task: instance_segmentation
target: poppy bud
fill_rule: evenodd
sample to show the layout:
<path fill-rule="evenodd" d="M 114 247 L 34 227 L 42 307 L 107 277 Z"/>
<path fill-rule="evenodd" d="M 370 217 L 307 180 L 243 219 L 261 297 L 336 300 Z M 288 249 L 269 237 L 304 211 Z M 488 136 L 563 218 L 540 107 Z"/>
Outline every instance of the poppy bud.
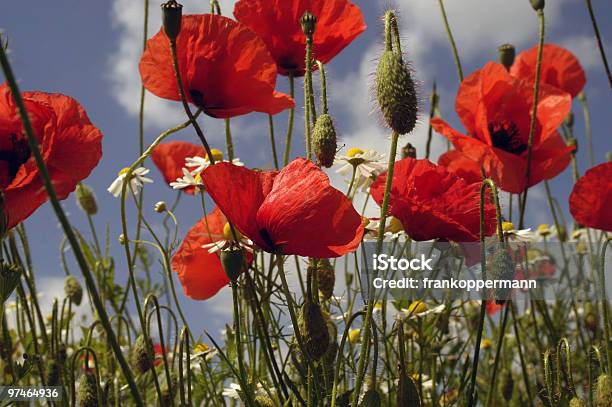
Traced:
<path fill-rule="evenodd" d="M 181 31 L 182 9 L 183 6 L 174 0 L 170 0 L 161 5 L 162 11 L 162 18 L 164 30 L 167 36 L 171 41 L 175 41 Z"/>
<path fill-rule="evenodd" d="M 601 374 L 597 380 L 595 400 L 595 405 L 598 407 L 607 407 L 612 406 L 612 377 L 607 374 Z"/>
<path fill-rule="evenodd" d="M 298 322 L 299 328 L 304 339 L 306 349 L 310 357 L 315 360 L 320 360 L 328 350 L 330 342 L 330 336 L 326 321 L 324 317 L 319 304 L 315 304 L 311 300 L 307 299 L 302 306 L 302 311 Z"/>
<path fill-rule="evenodd" d="M 412 379 L 405 371 L 406 370 L 400 368 L 400 372 L 398 381 L 397 398 L 397 406 L 409 406 L 420 407 L 421 403 L 420 398 L 417 387 Z"/>
<path fill-rule="evenodd" d="M 408 157 L 412 158 L 416 158 L 417 153 L 415 148 L 411 143 L 407 143 L 402 149 L 401 151 L 402 159 L 408 158 Z"/>
<path fill-rule="evenodd" d="M 88 186 L 84 184 L 79 183 L 76 188 L 76 198 L 78 206 L 87 214 L 91 216 L 97 214 L 98 210 L 96 199 L 93 190 Z"/>
<path fill-rule="evenodd" d="M 45 369 L 46 386 L 58 386 L 60 383 L 61 367 L 59 363 L 55 360 L 50 360 Z"/>
<path fill-rule="evenodd" d="M 333 291 L 335 284 L 335 271 L 329 260 L 330 259 L 321 259 L 317 260 L 313 260 L 310 265 L 308 269 L 308 273 L 316 272 L 318 281 L 318 287 L 324 301 L 329 299 L 333 295 Z"/>
<path fill-rule="evenodd" d="M 233 244 L 230 247 L 221 251 L 220 258 L 222 266 L 226 274 L 230 281 L 235 282 L 237 279 L 244 266 L 245 259 L 244 255 L 244 251 L 239 245 Z"/>
<path fill-rule="evenodd" d="M 19 266 L 2 262 L 0 265 L 0 306 L 2 306 L 8 299 L 15 289 L 19 283 L 21 276 L 22 269 Z"/>
<path fill-rule="evenodd" d="M 85 372 L 80 378 L 76 396 L 76 400 L 77 404 L 81 407 L 98 407 L 97 386 L 97 380 L 95 374 L 91 372 Z"/>
<path fill-rule="evenodd" d="M 255 397 L 255 403 L 256 407 L 274 407 L 275 405 L 273 401 L 271 400 L 269 396 L 265 395 L 259 395 Z"/>
<path fill-rule="evenodd" d="M 514 62 L 516 53 L 515 47 L 511 44 L 507 43 L 498 47 L 498 55 L 499 61 L 507 70 L 511 70 L 510 69 Z"/>
<path fill-rule="evenodd" d="M 308 11 L 306 11 L 302 16 L 300 20 L 300 23 L 302 27 L 302 29 L 307 38 L 311 38 L 315 31 L 316 22 L 316 18 L 313 14 Z"/>
<path fill-rule="evenodd" d="M 368 389 L 364 394 L 361 402 L 358 407 L 380 407 L 381 405 L 381 399 L 380 395 L 376 389 Z"/>
<path fill-rule="evenodd" d="M 136 339 L 131 350 L 130 357 L 130 361 L 133 368 L 139 373 L 144 374 L 154 366 L 154 362 L 153 358 L 154 352 L 152 343 L 150 339 L 145 339 L 145 336 L 139 335 Z"/>
<path fill-rule="evenodd" d="M 570 128 L 572 128 L 574 123 L 574 115 L 571 111 L 565 119 L 565 124 Z"/>
<path fill-rule="evenodd" d="M 512 398 L 514 386 L 514 382 L 511 372 L 505 371 L 501 378 L 500 388 L 500 392 L 506 402 L 509 402 Z"/>
<path fill-rule="evenodd" d="M 569 403 L 569 407 L 586 407 L 587 405 L 584 401 L 579 398 L 575 397 L 571 399 Z"/>
<path fill-rule="evenodd" d="M 337 138 L 335 129 L 330 115 L 323 113 L 317 119 L 313 131 L 313 137 L 314 151 L 318 162 L 322 167 L 330 168 L 333 164 L 337 148 Z"/>
<path fill-rule="evenodd" d="M 414 81 L 412 79 L 410 70 L 400 55 L 392 51 L 385 51 L 381 58 L 377 69 L 376 82 L 377 99 L 383 116 L 388 126 L 394 131 L 401 135 L 411 132 L 416 125 L 418 105 Z"/>
<path fill-rule="evenodd" d="M 500 243 L 496 248 L 491 258 L 491 263 L 488 272 L 487 278 L 490 280 L 513 280 L 515 276 L 515 266 L 512 258 L 508 252 L 506 246 Z M 512 290 L 509 288 L 497 288 L 492 291 L 497 304 L 503 304 L 507 299 L 509 301 Z"/>
<path fill-rule="evenodd" d="M 156 203 L 154 207 L 155 212 L 160 213 L 164 213 L 167 209 L 166 204 L 164 201 L 160 201 Z"/>
<path fill-rule="evenodd" d="M 65 282 L 64 289 L 66 297 L 70 299 L 70 301 L 76 305 L 80 305 L 83 297 L 83 289 L 79 281 L 74 277 L 74 276 L 70 275 L 66 277 Z"/>
<path fill-rule="evenodd" d="M 530 0 L 532 6 L 535 11 L 539 11 L 544 9 L 545 5 L 545 0 Z"/>

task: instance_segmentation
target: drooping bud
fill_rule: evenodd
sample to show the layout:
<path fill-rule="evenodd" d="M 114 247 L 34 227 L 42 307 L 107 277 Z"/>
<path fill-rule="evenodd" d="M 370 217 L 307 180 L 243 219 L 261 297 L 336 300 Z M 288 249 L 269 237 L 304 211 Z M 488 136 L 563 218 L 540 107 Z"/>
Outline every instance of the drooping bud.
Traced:
<path fill-rule="evenodd" d="M 162 17 L 163 27 L 167 37 L 172 41 L 175 41 L 181 31 L 182 11 L 183 6 L 174 0 L 170 0 L 161 5 L 162 11 Z"/>
<path fill-rule="evenodd" d="M 530 0 L 530 2 L 534 10 L 537 11 L 543 10 L 545 6 L 545 0 Z"/>
<path fill-rule="evenodd" d="M 300 23 L 303 31 L 307 38 L 311 38 L 313 35 L 315 31 L 316 23 L 316 18 L 313 14 L 308 11 L 306 11 L 302 16 L 300 20 Z"/>
<path fill-rule="evenodd" d="M 76 398 L 77 404 L 81 407 L 97 407 L 98 405 L 97 380 L 95 374 L 91 372 L 85 372 L 81 377 L 79 381 Z"/>
<path fill-rule="evenodd" d="M 514 262 L 508 251 L 506 245 L 499 243 L 490 259 L 491 263 L 488 272 L 487 279 L 492 280 L 514 280 L 515 274 L 515 267 Z M 494 298 L 497 304 L 501 304 L 510 299 L 512 291 L 511 288 L 495 288 L 493 291 Z"/>
<path fill-rule="evenodd" d="M 402 149 L 401 151 L 402 159 L 409 158 L 416 158 L 417 153 L 416 149 L 411 143 L 407 143 Z"/>
<path fill-rule="evenodd" d="M 154 366 L 154 349 L 151 340 L 140 334 L 136 339 L 130 353 L 130 361 L 133 368 L 139 373 L 144 374 Z"/>
<path fill-rule="evenodd" d="M 388 126 L 394 131 L 401 135 L 406 134 L 412 131 L 416 124 L 417 118 L 418 104 L 415 86 L 409 67 L 405 63 L 402 57 L 398 53 L 391 51 L 385 51 L 381 57 L 377 70 L 376 77 L 376 90 L 378 103 L 385 121 Z"/>
<path fill-rule="evenodd" d="M 507 69 L 505 70 L 509 70 L 513 64 L 515 59 L 516 51 L 514 45 L 507 43 L 498 47 L 498 56 L 499 62 Z"/>
<path fill-rule="evenodd" d="M 0 307 L 5 303 L 16 288 L 19 283 L 21 276 L 22 270 L 20 266 L 6 263 L 2 262 L 0 265 Z"/>
<path fill-rule="evenodd" d="M 511 372 L 505 371 L 502 375 L 500 385 L 500 391 L 505 401 L 509 402 L 512 398 L 514 387 L 514 381 Z"/>
<path fill-rule="evenodd" d="M 230 281 L 235 282 L 238 277 L 244 266 L 245 258 L 244 253 L 244 249 L 240 245 L 236 244 L 232 244 L 227 248 L 221 251 L 220 258 L 222 266 L 226 274 Z"/>
<path fill-rule="evenodd" d="M 91 216 L 97 214 L 98 210 L 96 199 L 94 192 L 90 187 L 84 184 L 79 183 L 76 188 L 76 198 L 78 206 L 87 214 Z"/>
<path fill-rule="evenodd" d="M 74 276 L 70 275 L 66 277 L 65 282 L 64 289 L 66 297 L 74 304 L 78 306 L 81 304 L 83 296 L 83 289 L 79 281 Z"/>
<path fill-rule="evenodd" d="M 330 259 L 323 259 L 315 260 L 313 259 L 310 264 L 308 270 L 309 273 L 317 272 L 318 287 L 324 301 L 329 299 L 333 295 L 333 291 L 335 284 L 335 271 L 329 260 Z"/>
<path fill-rule="evenodd" d="M 333 165 L 335 156 L 337 149 L 337 138 L 335 129 L 330 115 L 323 113 L 317 119 L 313 131 L 313 142 L 315 155 L 319 164 L 324 167 L 329 168 Z"/>
<path fill-rule="evenodd" d="M 419 407 L 421 406 L 421 402 L 417 387 L 411 377 L 404 371 L 406 370 L 400 368 L 400 372 L 398 381 L 397 398 L 397 406 L 410 406 Z"/>
<path fill-rule="evenodd" d="M 160 201 L 156 203 L 154 207 L 155 212 L 160 213 L 164 213 L 167 209 L 166 203 L 164 201 Z"/>
<path fill-rule="evenodd" d="M 607 374 L 601 374 L 597 381 L 595 399 L 595 405 L 598 407 L 607 407 L 612 406 L 612 377 Z"/>
<path fill-rule="evenodd" d="M 319 304 L 315 304 L 311 300 L 307 299 L 303 304 L 300 317 L 298 322 L 299 328 L 304 339 L 304 343 L 307 351 L 310 357 L 315 360 L 320 360 L 328 350 L 330 342 L 330 338 L 327 324 Z"/>

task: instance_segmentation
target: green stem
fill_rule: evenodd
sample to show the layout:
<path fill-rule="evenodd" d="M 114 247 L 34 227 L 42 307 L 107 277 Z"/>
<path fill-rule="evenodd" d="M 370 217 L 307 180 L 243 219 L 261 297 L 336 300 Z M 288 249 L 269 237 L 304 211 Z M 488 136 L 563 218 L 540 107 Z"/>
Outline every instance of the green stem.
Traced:
<path fill-rule="evenodd" d="M 608 79 L 610 87 L 612 88 L 612 74 L 609 66 L 601 37 L 596 20 L 594 12 L 592 7 L 591 0 L 585 0 L 593 27 L 597 42 L 598 46 L 604 66 Z"/>
<path fill-rule="evenodd" d="M 234 158 L 234 149 L 233 145 L 231 129 L 230 120 L 228 117 L 226 120 L 225 118 L 225 129 L 226 141 L 228 160 L 230 162 L 232 162 Z"/>
<path fill-rule="evenodd" d="M 234 326 L 236 342 L 236 350 L 239 368 L 241 385 L 243 391 L 246 397 L 245 404 L 248 406 L 255 406 L 250 386 L 248 382 L 247 373 L 244 361 L 244 357 L 243 353 L 240 320 L 240 314 L 238 306 L 239 302 L 237 281 L 231 282 L 234 314 Z"/>
<path fill-rule="evenodd" d="M 602 247 L 599 267 L 600 291 L 603 311 L 604 327 L 604 332 L 606 347 L 608 374 L 612 374 L 612 348 L 610 344 L 611 335 L 610 330 L 610 313 L 609 306 L 606 294 L 605 271 L 605 267 L 606 251 L 608 246 L 612 240 L 612 238 L 607 238 Z"/>
<path fill-rule="evenodd" d="M 435 116 L 436 109 L 438 101 L 438 97 L 436 87 L 436 82 L 434 79 L 433 84 L 432 92 L 430 100 L 430 105 L 429 120 L 427 137 L 426 150 L 425 158 L 428 160 L 430 156 L 431 144 L 433 133 L 433 129 L 431 123 L 432 120 Z"/>
<path fill-rule="evenodd" d="M 269 128 L 271 143 L 272 152 L 274 163 L 274 165 L 277 170 L 279 169 L 279 165 L 276 146 L 274 127 L 273 116 L 268 114 Z"/>
<path fill-rule="evenodd" d="M 293 130 L 295 114 L 295 108 L 291 108 L 289 115 L 287 132 L 286 136 L 286 140 L 284 156 L 284 165 L 288 165 L 291 149 L 291 145 Z M 295 81 L 294 76 L 290 73 L 289 78 L 290 95 L 292 99 L 295 97 Z"/>
<path fill-rule="evenodd" d="M 84 276 L 87 287 L 92 297 L 99 318 L 106 332 L 108 339 L 122 370 L 130 389 L 136 406 L 144 406 L 142 399 L 132 373 L 122 352 L 109 320 L 107 313 L 98 293 L 93 276 L 88 266 L 78 241 L 58 199 L 50 176 L 41 153 L 40 149 L 19 89 L 3 47 L 0 47 L 0 62 L 23 124 L 31 152 L 37 165 L 50 201 L 55 212 L 70 243 L 78 264 Z"/>
<path fill-rule="evenodd" d="M 311 130 L 310 117 L 312 114 L 313 122 L 316 121 L 316 114 L 313 108 L 314 102 L 310 103 L 313 98 L 312 75 L 312 52 L 313 42 L 312 37 L 307 37 L 306 44 L 306 68 L 304 82 L 304 95 L 305 117 L 306 152 L 306 156 L 309 161 L 312 157 L 311 144 Z"/>
<path fill-rule="evenodd" d="M 520 206 L 519 229 L 522 229 L 524 225 L 524 218 L 531 174 L 531 167 L 533 143 L 534 139 L 537 121 L 537 115 L 539 98 L 541 71 L 541 66 L 544 43 L 545 35 L 545 18 L 543 9 L 539 9 L 537 13 L 539 21 L 539 39 L 535 78 L 532 112 L 532 115 L 530 125 L 527 154 L 526 179 L 526 184 L 521 206 Z"/>
<path fill-rule="evenodd" d="M 440 8 L 441 14 L 445 28 L 452 50 L 454 58 L 458 76 L 460 82 L 463 82 L 463 72 L 456 44 L 449 24 L 443 2 L 443 0 L 438 0 Z"/>
<path fill-rule="evenodd" d="M 582 106 L 583 112 L 585 129 L 585 133 L 587 144 L 589 163 L 589 167 L 593 167 L 595 164 L 594 153 L 593 149 L 592 134 L 591 124 L 590 111 L 586 95 L 584 91 L 577 96 Z"/>

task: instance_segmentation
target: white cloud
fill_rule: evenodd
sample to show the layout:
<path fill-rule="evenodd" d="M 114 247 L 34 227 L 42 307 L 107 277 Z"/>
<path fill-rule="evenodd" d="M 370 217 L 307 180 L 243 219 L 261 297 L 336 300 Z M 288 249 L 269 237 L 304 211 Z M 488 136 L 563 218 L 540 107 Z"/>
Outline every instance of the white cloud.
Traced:
<path fill-rule="evenodd" d="M 577 35 L 562 40 L 560 45 L 566 48 L 576 55 L 584 69 L 588 70 L 594 68 L 594 67 L 599 68 L 601 63 L 600 56 L 596 41 L 593 36 L 585 35 Z"/>

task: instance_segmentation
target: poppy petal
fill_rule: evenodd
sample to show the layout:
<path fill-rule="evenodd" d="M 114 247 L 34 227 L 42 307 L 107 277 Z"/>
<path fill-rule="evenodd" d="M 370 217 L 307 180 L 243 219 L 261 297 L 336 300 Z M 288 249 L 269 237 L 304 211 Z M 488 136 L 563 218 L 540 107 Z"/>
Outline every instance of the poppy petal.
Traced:
<path fill-rule="evenodd" d="M 204 148 L 195 144 L 183 141 L 173 141 L 158 145 L 153 151 L 151 155 L 152 160 L 163 176 L 166 183 L 168 184 L 183 176 L 182 170 L 185 166 L 185 159 L 191 157 L 206 157 L 206 153 Z M 182 190 L 189 194 L 194 194 L 195 188 L 192 187 Z"/>
<path fill-rule="evenodd" d="M 575 220 L 582 225 L 588 227 L 602 230 L 612 232 L 612 218 L 609 205 L 612 200 L 612 183 L 609 182 L 612 178 L 612 162 L 608 162 L 596 166 L 588 170 L 575 184 L 569 199 L 570 211 Z"/>

